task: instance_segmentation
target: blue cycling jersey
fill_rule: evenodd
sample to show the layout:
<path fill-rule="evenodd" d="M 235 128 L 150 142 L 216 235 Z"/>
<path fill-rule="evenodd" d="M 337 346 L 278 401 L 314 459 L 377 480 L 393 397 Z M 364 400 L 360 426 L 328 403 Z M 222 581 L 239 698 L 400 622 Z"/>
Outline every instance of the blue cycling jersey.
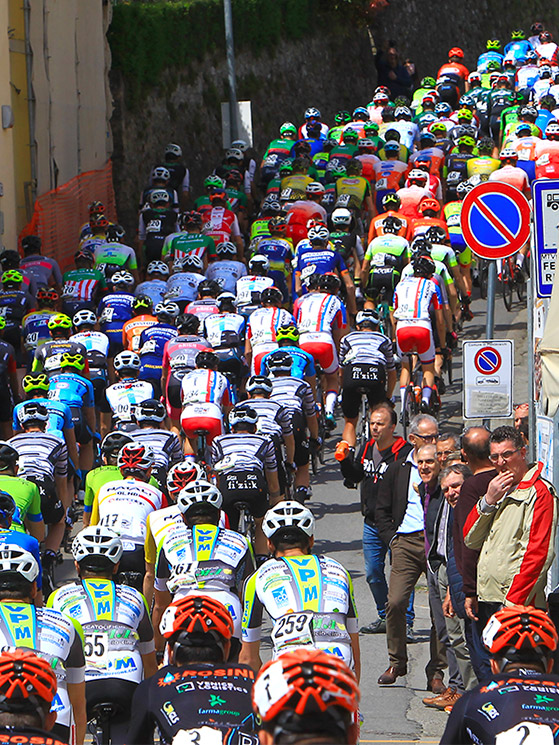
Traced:
<path fill-rule="evenodd" d="M 141 363 L 139 378 L 142 380 L 161 380 L 163 356 L 165 344 L 171 339 L 175 338 L 178 334 L 176 327 L 163 323 L 159 323 L 145 329 L 140 336 L 140 346 L 138 351 Z"/>
<path fill-rule="evenodd" d="M 281 346 L 281 351 L 287 353 L 291 356 L 293 361 L 290 376 L 296 378 L 301 379 L 314 376 L 316 373 L 313 356 L 299 347 L 298 346 Z M 261 361 L 261 374 L 269 377 L 269 371 L 267 365 L 267 361 L 275 350 L 264 355 Z"/>
<path fill-rule="evenodd" d="M 8 530 L 0 528 L 0 549 L 8 545 L 14 545 L 31 553 L 36 560 L 39 568 L 39 573 L 36 581 L 39 591 L 42 587 L 42 568 L 38 541 L 33 537 L 25 533 L 21 533 L 14 530 Z"/>
<path fill-rule="evenodd" d="M 513 56 L 516 61 L 525 62 L 527 53 L 532 51 L 532 46 L 528 40 L 516 40 L 510 42 L 505 46 L 504 51 L 505 56 Z"/>
<path fill-rule="evenodd" d="M 489 71 L 488 66 L 489 61 L 497 61 L 501 67 L 504 58 L 502 54 L 494 50 L 485 52 L 478 57 L 477 66 L 477 71 L 480 73 L 486 73 Z"/>
<path fill-rule="evenodd" d="M 134 295 L 126 293 L 112 293 L 105 296 L 99 303 L 98 312 L 100 327 L 105 332 L 107 328 L 112 329 L 118 325 L 121 329 L 125 322 L 131 319 L 133 313 L 132 306 L 135 299 Z"/>
<path fill-rule="evenodd" d="M 163 297 L 167 290 L 167 283 L 163 280 L 148 280 L 138 285 L 135 291 L 136 296 L 140 295 L 140 294 L 148 296 L 152 301 L 154 307 L 163 300 Z"/>
<path fill-rule="evenodd" d="M 47 398 L 38 398 L 32 400 L 43 405 L 47 408 L 49 416 L 47 426 L 47 431 L 64 439 L 64 429 L 74 429 L 71 411 L 68 405 L 65 403 Z M 13 411 L 13 428 L 15 432 L 22 431 L 22 426 L 19 420 L 19 413 L 27 402 L 23 402 L 16 405 Z"/>
<path fill-rule="evenodd" d="M 337 252 L 328 248 L 322 249 L 313 249 L 307 240 L 302 240 L 297 248 L 297 262 L 296 271 L 300 273 L 302 282 L 307 277 L 313 274 L 323 274 L 331 272 L 336 273 L 336 269 L 340 272 L 347 272 L 347 268 L 341 255 Z M 303 293 L 306 293 L 306 288 L 303 283 Z"/>
<path fill-rule="evenodd" d="M 63 372 L 52 376 L 49 381 L 49 390 L 48 394 L 51 399 L 65 403 L 71 408 L 94 407 L 94 390 L 91 381 L 74 372 Z"/>

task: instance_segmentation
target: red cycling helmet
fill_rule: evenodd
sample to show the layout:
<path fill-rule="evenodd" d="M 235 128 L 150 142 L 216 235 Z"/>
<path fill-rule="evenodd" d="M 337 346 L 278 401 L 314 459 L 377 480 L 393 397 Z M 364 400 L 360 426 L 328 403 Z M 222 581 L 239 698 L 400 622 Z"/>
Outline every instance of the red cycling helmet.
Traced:
<path fill-rule="evenodd" d="M 169 605 L 163 614 L 160 625 L 160 632 L 165 639 L 172 640 L 180 634 L 211 634 L 216 641 L 229 641 L 233 635 L 234 629 L 232 617 L 227 609 L 222 603 L 211 597 L 203 595 L 192 595 L 175 600 Z"/>
<path fill-rule="evenodd" d="M 57 302 L 60 297 L 58 291 L 53 288 L 41 287 L 36 291 L 36 299 L 39 301 L 48 301 L 53 303 Z"/>
<path fill-rule="evenodd" d="M 544 611 L 531 607 L 518 605 L 504 608 L 493 615 L 482 632 L 482 640 L 484 645 L 493 657 L 511 662 L 537 660 L 544 663 L 550 658 L 557 647 L 558 635 L 554 624 Z"/>
<path fill-rule="evenodd" d="M 6 701 L 9 709 L 13 710 L 18 703 L 24 703 L 36 696 L 50 706 L 57 690 L 57 681 L 55 673 L 49 663 L 29 650 L 17 649 L 13 651 L 5 651 L 0 654 L 0 710 L 7 710 L 1 706 Z"/>
<path fill-rule="evenodd" d="M 450 60 L 451 57 L 458 57 L 462 59 L 464 58 L 464 53 L 462 49 L 458 47 L 454 47 L 449 50 L 448 56 Z"/>
<path fill-rule="evenodd" d="M 440 210 L 440 206 L 439 202 L 435 198 L 429 197 L 424 197 L 419 204 L 418 210 L 422 214 L 427 211 L 432 210 L 437 212 Z"/>

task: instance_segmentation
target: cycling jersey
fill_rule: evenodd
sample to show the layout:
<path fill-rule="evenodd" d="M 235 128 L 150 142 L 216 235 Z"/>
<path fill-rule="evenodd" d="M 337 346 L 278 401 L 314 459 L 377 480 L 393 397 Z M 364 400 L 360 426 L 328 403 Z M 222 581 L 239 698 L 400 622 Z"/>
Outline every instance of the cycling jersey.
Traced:
<path fill-rule="evenodd" d="M 298 328 L 302 335 L 307 333 L 324 332 L 331 334 L 333 328 L 343 328 L 346 324 L 346 310 L 342 301 L 336 296 L 321 292 L 312 292 L 298 299 L 294 306 L 294 311 Z"/>
<path fill-rule="evenodd" d="M 61 372 L 60 362 L 64 353 L 72 355 L 81 354 L 86 358 L 86 369 L 88 372 L 87 353 L 86 348 L 80 343 L 75 342 L 68 339 L 48 340 L 36 350 L 32 365 L 32 371 L 37 372 L 44 371 L 49 377 L 53 375 Z"/>
<path fill-rule="evenodd" d="M 410 221 L 404 214 L 390 210 L 380 214 L 372 219 L 370 225 L 368 237 L 369 243 L 375 236 L 385 235 L 384 221 L 388 217 L 396 217 L 402 224 L 398 231 L 397 235 L 405 238 L 407 235 Z"/>
<path fill-rule="evenodd" d="M 351 177 L 347 176 L 336 179 L 336 186 L 337 204 L 353 210 L 360 210 L 366 197 L 371 195 L 371 191 L 369 183 L 366 178 L 361 176 Z"/>
<path fill-rule="evenodd" d="M 509 165 L 504 165 L 499 169 L 492 172 L 487 180 L 503 182 L 515 187 L 525 194 L 529 194 L 529 184 L 528 177 L 525 171 L 515 166 Z"/>
<path fill-rule="evenodd" d="M 204 369 L 196 369 L 186 374 L 182 379 L 181 390 L 181 399 L 184 406 L 196 403 L 212 403 L 219 407 L 232 403 L 234 400 L 233 392 L 227 379 L 223 374 L 212 370 Z"/>
<path fill-rule="evenodd" d="M 122 349 L 122 329 L 125 322 L 132 318 L 133 312 L 132 308 L 135 297 L 131 294 L 122 292 L 113 292 L 103 297 L 98 306 L 98 313 L 100 329 L 108 335 L 111 345 L 111 352 L 114 354 Z"/>
<path fill-rule="evenodd" d="M 291 356 L 292 360 L 292 365 L 290 373 L 292 377 L 301 379 L 305 377 L 313 377 L 316 373 L 314 359 L 309 353 L 297 346 L 286 345 L 281 347 L 282 352 L 285 352 Z M 269 376 L 268 361 L 273 351 L 261 357 L 261 374 Z"/>
<path fill-rule="evenodd" d="M 265 276 L 247 275 L 238 279 L 236 285 L 236 303 L 237 307 L 257 307 L 260 302 L 260 296 L 263 290 L 274 285 L 274 280 L 270 277 Z"/>
<path fill-rule="evenodd" d="M 51 317 L 56 315 L 56 311 L 47 309 L 32 311 L 24 316 L 22 320 L 22 334 L 24 347 L 29 352 L 31 357 L 34 354 L 35 350 L 47 341 L 51 339 L 50 332 L 48 328 L 48 322 Z"/>
<path fill-rule="evenodd" d="M 99 331 L 88 330 L 76 333 L 70 337 L 70 341 L 82 344 L 86 350 L 89 367 L 90 379 L 94 381 L 99 378 L 106 380 L 107 376 L 107 359 L 110 343 L 107 335 Z"/>
<path fill-rule="evenodd" d="M 164 505 L 165 499 L 161 491 L 152 485 L 130 477 L 105 483 L 99 490 L 94 500 L 91 517 L 91 525 L 99 524 L 109 528 L 120 535 L 125 553 L 132 550 L 138 546 L 143 546 L 146 536 L 146 524 L 147 516 L 154 510 L 161 509 Z"/>
<path fill-rule="evenodd" d="M 375 238 L 370 242 L 366 251 L 364 259 L 370 263 L 372 272 L 377 267 L 394 267 L 399 273 L 408 262 L 410 258 L 409 242 L 403 237 L 388 233 L 379 236 Z"/>
<path fill-rule="evenodd" d="M 237 218 L 234 212 L 224 207 L 210 207 L 201 209 L 204 225 L 203 230 L 205 235 L 210 236 L 214 241 L 216 245 L 222 242 L 227 242 L 233 237 L 239 237 L 241 234 Z"/>
<path fill-rule="evenodd" d="M 153 629 L 144 597 L 132 587 L 122 584 L 116 584 L 110 579 L 92 578 L 74 581 L 57 589 L 49 596 L 47 606 L 77 620 L 83 628 L 86 683 L 93 680 L 112 678 L 117 678 L 137 683 L 143 678 L 143 666 L 141 656 L 154 651 Z"/>
<path fill-rule="evenodd" d="M 514 57 L 515 61 L 522 63 L 526 60 L 526 54 L 532 50 L 532 47 L 529 41 L 525 40 L 515 40 L 508 43 L 503 49 L 505 57 Z"/>
<path fill-rule="evenodd" d="M 413 167 L 413 164 L 418 160 L 428 160 L 430 164 L 430 173 L 439 176 L 444 160 L 444 151 L 438 147 L 434 146 L 432 147 L 424 148 L 413 154 L 410 158 L 410 166 Z"/>
<path fill-rule="evenodd" d="M 165 345 L 163 359 L 163 369 L 169 371 L 171 375 L 180 381 L 186 373 L 194 369 L 195 365 L 195 358 L 200 351 L 212 349 L 204 337 L 193 335 L 180 335 L 168 341 Z"/>
<path fill-rule="evenodd" d="M 339 272 L 340 274 L 348 271 L 341 255 L 330 248 L 322 248 L 316 249 L 311 246 L 310 242 L 305 240 L 300 242 L 297 248 L 297 256 L 296 271 L 302 280 L 313 274 L 323 274 L 331 272 Z"/>
<path fill-rule="evenodd" d="M 435 272 L 430 279 L 436 283 L 440 290 L 442 298 L 443 305 L 448 305 L 448 297 L 446 287 L 453 284 L 454 282 L 453 278 L 446 264 L 440 261 L 433 259 L 435 264 Z M 414 272 L 412 265 L 407 265 L 402 272 L 401 278 L 413 276 Z"/>
<path fill-rule="evenodd" d="M 94 408 L 95 404 L 93 386 L 91 381 L 74 372 L 61 372 L 50 377 L 49 382 L 49 390 L 48 395 L 50 399 L 66 403 L 71 409 L 84 407 L 89 408 Z"/>
<path fill-rule="evenodd" d="M 152 280 L 148 280 L 139 284 L 135 290 L 135 295 L 145 295 L 149 297 L 152 302 L 154 308 L 158 303 L 162 302 L 167 291 L 167 282 L 163 280 L 155 279 Z"/>
<path fill-rule="evenodd" d="M 2 474 L 0 477 L 0 490 L 5 491 L 10 494 L 16 505 L 16 510 L 13 516 L 11 529 L 20 532 L 25 532 L 24 521 L 28 520 L 32 522 L 41 522 L 42 520 L 40 492 L 36 484 L 23 478 Z"/>
<path fill-rule="evenodd" d="M 6 328 L 11 327 L 20 327 L 24 317 L 30 310 L 33 306 L 26 291 L 20 290 L 12 290 L 0 289 L 0 315 L 6 320 Z"/>
<path fill-rule="evenodd" d="M 286 325 L 295 324 L 295 320 L 289 312 L 282 308 L 268 307 L 256 309 L 251 315 L 248 322 L 247 333 L 247 338 L 252 349 L 252 368 L 255 373 L 259 375 L 261 357 L 273 349 L 277 348 L 276 335 L 278 328 Z"/>
<path fill-rule="evenodd" d="M 106 270 L 109 267 L 118 267 L 124 269 L 133 270 L 137 269 L 137 261 L 134 249 L 129 246 L 116 242 L 108 242 L 102 241 L 95 248 L 94 256 L 95 260 L 95 267 L 108 276 Z"/>
<path fill-rule="evenodd" d="M 132 422 L 132 408 L 137 404 L 153 398 L 154 392 L 152 384 L 146 380 L 126 379 L 118 382 L 108 387 L 105 392 L 106 399 L 114 417 L 119 422 Z"/>
<path fill-rule="evenodd" d="M 197 298 L 199 285 L 205 278 L 204 276 L 195 272 L 180 272 L 171 276 L 167 282 L 167 289 L 165 293 L 165 300 L 169 300 L 177 302 L 184 302 L 188 303 L 193 301 Z"/>
<path fill-rule="evenodd" d="M 242 637 L 245 642 L 259 641 L 261 635 L 262 613 L 264 608 L 273 621 L 272 640 L 274 657 L 288 650 L 300 647 L 318 648 L 342 658 L 351 666 L 352 660 L 351 639 L 349 635 L 358 633 L 357 616 L 351 577 L 341 564 L 327 556 L 300 555 L 267 560 L 245 583 L 242 625 Z"/>
<path fill-rule="evenodd" d="M 240 314 L 227 312 L 209 315 L 204 318 L 202 326 L 202 333 L 214 349 L 234 347 L 239 347 L 243 340 L 245 335 L 246 319 Z"/>
<path fill-rule="evenodd" d="M 289 376 L 282 376 L 271 379 L 273 387 L 271 395 L 271 399 L 277 401 L 288 410 L 292 414 L 296 412 L 302 413 L 306 417 L 312 417 L 315 413 L 315 403 L 313 391 L 309 384 L 305 381 Z"/>
<path fill-rule="evenodd" d="M 164 242 L 167 236 L 177 231 L 177 213 L 172 209 L 163 209 L 149 208 L 143 210 L 140 214 L 138 230 L 138 236 L 140 240 L 144 242 L 145 258 L 147 263 L 161 258 L 161 254 Z"/>
<path fill-rule="evenodd" d="M 57 690 L 50 709 L 57 714 L 56 723 L 68 728 L 71 723 L 71 707 L 66 684 L 78 684 L 84 682 L 84 668 L 85 662 L 82 644 L 82 630 L 78 621 L 55 610 L 44 608 L 36 608 L 33 604 L 21 601 L 0 601 L 0 643 L 3 648 L 23 647 L 31 650 L 49 662 L 57 678 Z"/>
<path fill-rule="evenodd" d="M 257 433 L 272 435 L 277 443 L 281 443 L 284 437 L 293 434 L 293 430 L 291 412 L 278 401 L 271 398 L 253 398 L 238 405 L 237 409 L 251 408 L 258 414 Z"/>
<path fill-rule="evenodd" d="M 164 352 L 167 342 L 176 338 L 178 334 L 177 330 L 174 326 L 164 323 L 157 323 L 144 329 L 139 338 L 139 347 L 137 351 L 140 357 L 141 366 L 139 378 L 142 380 L 149 380 L 159 385 L 161 378 Z"/>
<path fill-rule="evenodd" d="M 407 164 L 399 160 L 381 160 L 375 167 L 375 191 L 377 195 L 377 207 L 380 207 L 379 194 L 381 199 L 386 193 L 396 191 L 403 183 L 404 177 L 408 170 Z"/>
<path fill-rule="evenodd" d="M 36 403 L 41 404 L 47 408 L 49 417 L 47 423 L 47 431 L 59 437 L 60 439 L 64 439 L 64 430 L 74 428 L 70 407 L 64 402 L 47 398 L 40 397 L 32 400 Z M 15 432 L 21 431 L 23 428 L 19 418 L 23 408 L 27 402 L 21 402 L 14 407 L 13 414 L 13 428 Z"/>
<path fill-rule="evenodd" d="M 133 437 L 135 442 L 138 442 L 151 450 L 154 460 L 154 469 L 161 469 L 164 475 L 171 466 L 183 460 L 181 444 L 177 434 L 168 430 L 158 428 L 146 427 L 129 430 L 129 434 Z"/>
<path fill-rule="evenodd" d="M 144 330 L 158 323 L 157 318 L 150 314 L 140 314 L 125 322 L 122 329 L 122 342 L 124 349 L 138 352 L 140 345 L 140 336 Z"/>
<path fill-rule="evenodd" d="M 228 292 L 235 293 L 237 281 L 242 277 L 247 276 L 247 270 L 245 264 L 239 261 L 226 259 L 220 259 L 211 264 L 206 272 L 206 278 L 217 282 L 224 292 Z"/>
<path fill-rule="evenodd" d="M 98 269 L 86 268 L 68 270 L 63 276 L 62 280 L 63 282 L 62 297 L 63 302 L 68 301 L 85 301 L 85 303 L 91 303 L 100 291 L 106 289 L 106 281 L 104 276 Z"/>
<path fill-rule="evenodd" d="M 93 256 L 95 252 L 98 247 L 104 245 L 107 241 L 105 236 L 97 235 L 96 236 L 92 235 L 91 230 L 88 225 L 89 230 L 81 231 L 85 233 L 84 237 L 80 240 L 79 246 L 79 250 L 82 251 L 87 252 Z"/>
<path fill-rule="evenodd" d="M 209 261 L 213 261 L 216 257 L 215 246 L 215 241 L 211 236 L 200 233 L 190 233 L 181 231 L 167 236 L 163 245 L 161 258 L 166 261 L 172 261 L 183 258 L 190 255 L 195 255 L 202 259 L 206 256 Z"/>
<path fill-rule="evenodd" d="M 197 317 L 201 323 L 206 316 L 219 312 L 216 300 L 212 298 L 203 298 L 193 301 L 188 304 L 185 309 L 185 313 L 191 313 L 197 316 Z"/>
<path fill-rule="evenodd" d="M 323 206 L 312 201 L 302 198 L 294 201 L 288 206 L 286 218 L 287 222 L 287 237 L 293 241 L 295 247 L 300 239 L 307 237 L 307 225 L 310 220 L 319 220 L 325 223 L 327 218 L 327 213 Z"/>
<path fill-rule="evenodd" d="M 400 189 L 396 192 L 401 201 L 401 205 L 399 211 L 410 220 L 421 217 L 418 209 L 419 205 L 423 198 L 434 196 L 427 187 L 424 188 L 413 184 L 411 185 Z"/>
<path fill-rule="evenodd" d="M 22 478 L 29 477 L 34 477 L 38 480 L 47 480 L 53 483 L 55 476 L 67 477 L 68 467 L 68 457 L 67 448 L 64 440 L 49 432 L 22 432 L 9 439 L 9 444 L 18 451 L 19 458 L 18 465 L 18 472 Z"/>
<path fill-rule="evenodd" d="M 277 238 L 271 237 L 264 237 L 259 240 L 254 248 L 254 253 L 266 256 L 269 261 L 269 274 L 274 278 L 284 279 L 290 272 L 292 255 L 290 242 L 284 239 Z"/>
<path fill-rule="evenodd" d="M 94 499 L 101 487 L 105 484 L 122 478 L 120 470 L 117 465 L 103 465 L 88 472 L 85 482 L 84 507 L 84 513 L 91 513 Z M 159 489 L 158 481 L 152 476 L 150 479 L 149 484 Z"/>
<path fill-rule="evenodd" d="M 301 173 L 295 173 L 282 178 L 280 188 L 280 199 L 293 201 L 305 199 L 306 191 L 306 187 L 314 180 L 311 176 Z"/>
<path fill-rule="evenodd" d="M 52 258 L 38 254 L 24 256 L 20 262 L 20 270 L 35 281 L 37 286 L 48 286 L 51 279 L 53 279 L 55 284 L 62 285 L 62 275 L 58 263 Z"/>
<path fill-rule="evenodd" d="M 330 161 L 336 160 L 344 163 L 349 160 L 357 156 L 359 152 L 358 147 L 352 144 L 341 143 L 332 149 L 330 153 Z"/>
<path fill-rule="evenodd" d="M 394 299 L 394 317 L 399 321 L 421 321 L 430 323 L 430 307 L 439 308 L 442 303 L 442 297 L 437 286 L 432 280 L 420 277 L 410 276 L 402 280 L 396 288 Z"/>
<path fill-rule="evenodd" d="M 250 667 L 237 663 L 192 663 L 182 667 L 164 666 L 151 677 L 140 684 L 134 695 L 127 741 L 128 745 L 144 745 L 153 743 L 153 733 L 156 725 L 162 742 L 168 745 L 179 731 L 206 725 L 221 732 L 216 736 L 226 738 L 227 745 L 257 745 L 256 735 L 249 735 L 256 727 L 252 710 L 251 691 L 254 679 L 254 672 Z M 200 737 L 199 733 L 195 733 L 195 737 Z"/>
<path fill-rule="evenodd" d="M 492 676 L 489 681 L 466 692 L 453 707 L 441 740 L 446 745 L 464 745 L 468 743 L 486 743 L 490 745 L 527 742 L 550 745 L 555 742 L 554 734 L 557 730 L 559 702 L 559 676 L 530 669 L 519 669 L 510 672 Z"/>
<path fill-rule="evenodd" d="M 482 178 L 482 180 L 486 180 L 490 173 L 501 167 L 501 163 L 498 159 L 487 156 L 477 156 L 468 160 L 466 166 L 466 170 L 468 178 L 474 175 L 479 174 Z"/>
<path fill-rule="evenodd" d="M 354 331 L 343 337 L 340 346 L 340 363 L 342 366 L 352 364 L 362 364 L 374 366 L 381 366 L 389 370 L 395 369 L 395 365 L 392 350 L 392 343 L 385 335 L 374 331 Z"/>

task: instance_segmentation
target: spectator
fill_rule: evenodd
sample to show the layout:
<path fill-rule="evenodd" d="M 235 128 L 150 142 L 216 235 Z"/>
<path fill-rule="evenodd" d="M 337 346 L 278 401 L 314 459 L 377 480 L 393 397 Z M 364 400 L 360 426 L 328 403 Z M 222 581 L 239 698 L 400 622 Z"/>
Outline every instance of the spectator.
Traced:
<path fill-rule="evenodd" d="M 529 403 L 522 403 L 515 407 L 514 414 L 514 427 L 522 434 L 525 446 L 529 444 L 529 426 L 528 422 L 529 414 Z"/>
<path fill-rule="evenodd" d="M 451 433 L 442 433 L 437 440 L 436 449 L 437 458 L 441 468 L 445 468 L 448 465 L 447 460 L 460 450 L 460 442 L 458 437 Z"/>
<path fill-rule="evenodd" d="M 375 59 L 378 75 L 378 85 L 388 86 L 393 98 L 399 96 L 407 96 L 411 101 L 412 91 L 412 76 L 414 72 L 413 64 L 408 61 L 406 65 L 399 64 L 399 54 L 393 42 L 389 42 L 389 46 L 385 52 L 378 51 Z"/>
<path fill-rule="evenodd" d="M 490 458 L 498 473 L 489 483 L 485 493 L 469 514 L 464 527 L 465 546 L 480 550 L 477 578 L 478 619 L 485 623 L 502 605 L 519 604 L 545 608 L 545 588 L 547 572 L 553 560 L 557 518 L 557 496 L 553 487 L 541 477 L 542 463 L 529 467 L 526 460 L 526 447 L 521 433 L 513 427 L 502 426 L 493 431 L 490 438 Z"/>

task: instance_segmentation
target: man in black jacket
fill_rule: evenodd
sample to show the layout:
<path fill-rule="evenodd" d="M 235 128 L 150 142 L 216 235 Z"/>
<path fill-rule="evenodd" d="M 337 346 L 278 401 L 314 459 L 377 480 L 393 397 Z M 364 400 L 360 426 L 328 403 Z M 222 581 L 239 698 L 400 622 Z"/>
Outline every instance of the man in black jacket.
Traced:
<path fill-rule="evenodd" d="M 420 575 L 426 571 L 424 504 L 417 487 L 421 481 L 414 456 L 423 444 L 435 444 L 438 433 L 438 425 L 435 418 L 426 414 L 419 414 L 411 421 L 409 439 L 414 448 L 405 460 L 395 462 L 389 466 L 379 486 L 375 516 L 378 531 L 383 541 L 391 549 L 391 568 L 386 615 L 387 642 L 390 665 L 377 681 L 381 685 L 395 684 L 397 678 L 407 674 L 406 620 L 405 615 L 410 596 Z M 428 689 L 441 694 L 445 689 L 441 673 L 428 680 Z"/>
<path fill-rule="evenodd" d="M 388 587 L 385 575 L 385 559 L 388 548 L 381 538 L 375 523 L 375 507 L 380 481 L 390 464 L 407 457 L 413 447 L 402 438 L 394 435 L 397 419 L 396 413 L 391 405 L 387 402 L 373 406 L 370 415 L 370 440 L 362 446 L 356 456 L 352 450 L 340 464 L 342 474 L 345 479 L 344 484 L 352 489 L 360 482 L 361 508 L 364 516 L 363 541 L 363 551 L 367 581 L 375 601 L 379 619 L 359 629 L 361 633 L 384 633 L 386 629 L 385 615 L 388 596 Z M 406 614 L 406 621 L 409 637 L 413 624 L 413 593 Z"/>

